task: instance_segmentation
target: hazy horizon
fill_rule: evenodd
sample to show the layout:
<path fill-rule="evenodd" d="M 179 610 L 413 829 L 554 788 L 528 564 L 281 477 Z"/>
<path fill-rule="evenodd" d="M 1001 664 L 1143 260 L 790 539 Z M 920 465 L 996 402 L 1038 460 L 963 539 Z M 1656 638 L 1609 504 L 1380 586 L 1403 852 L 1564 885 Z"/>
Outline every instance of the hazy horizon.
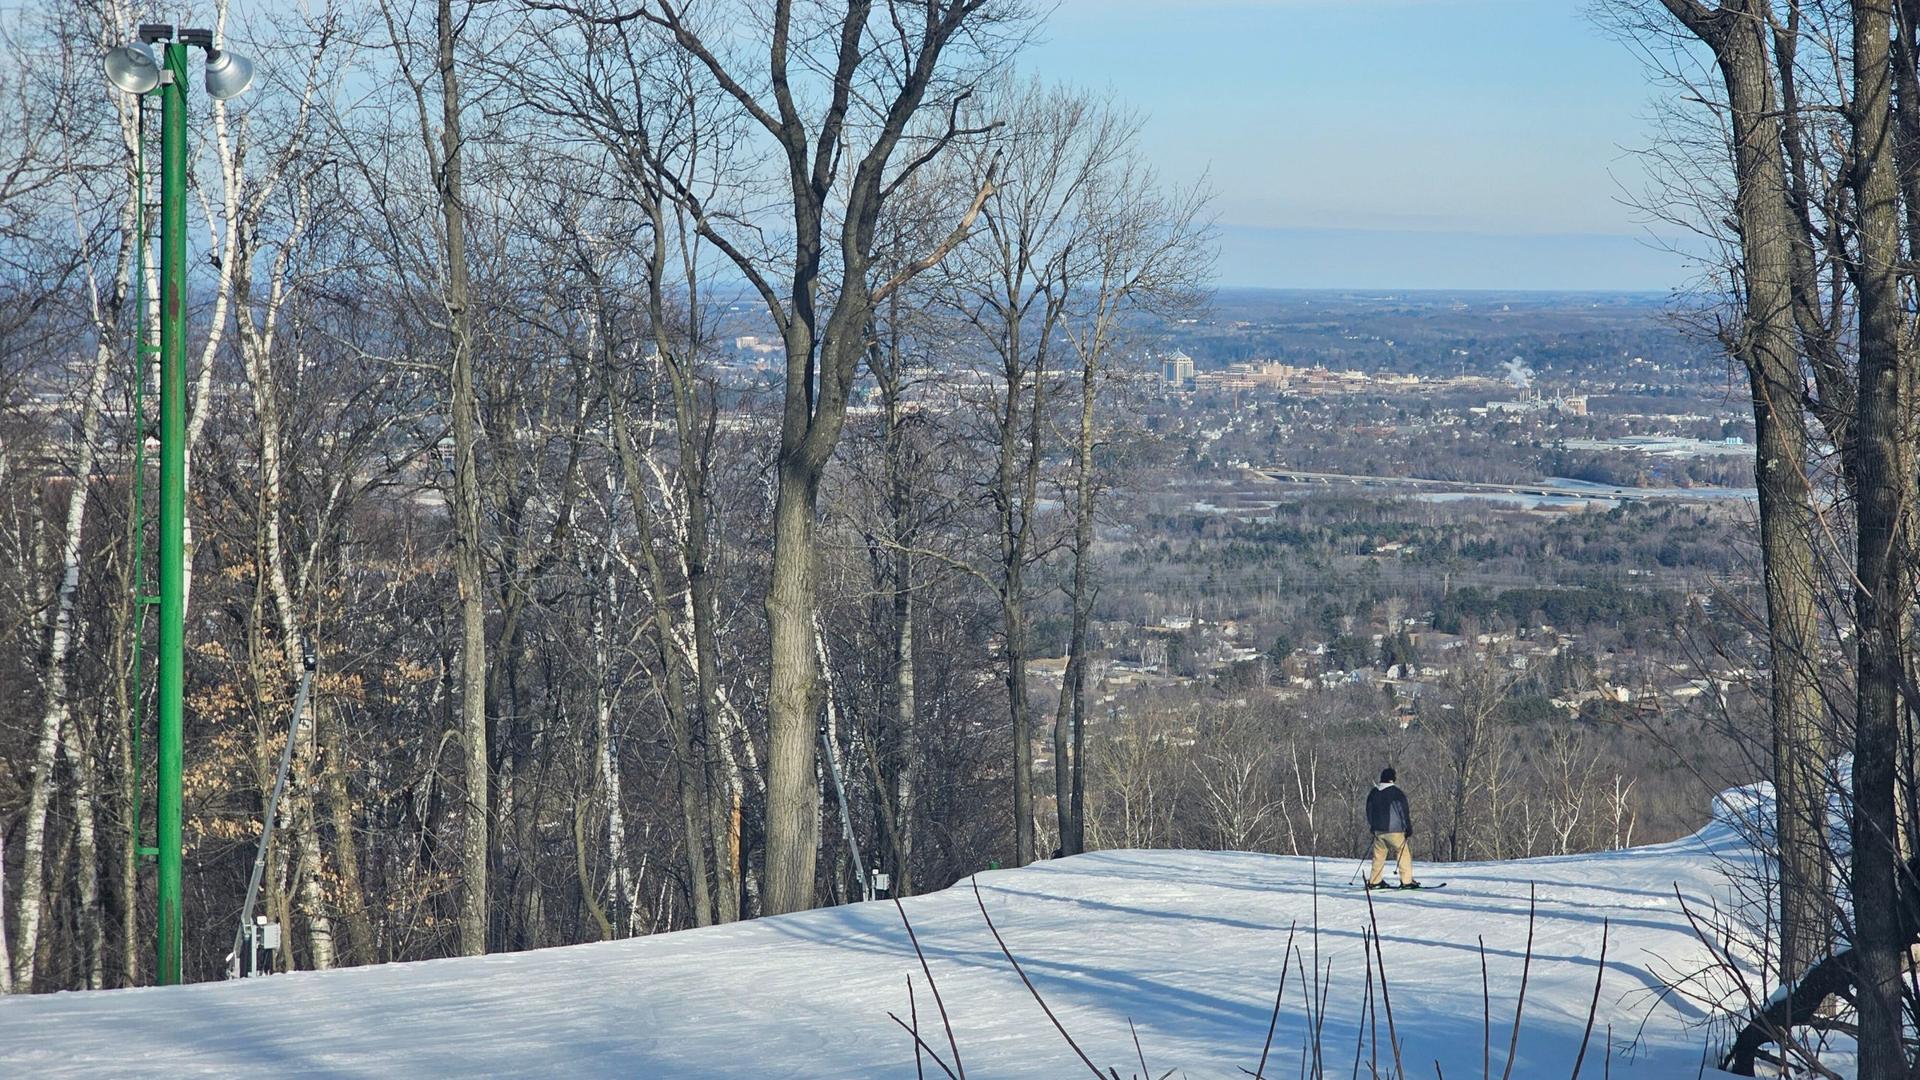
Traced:
<path fill-rule="evenodd" d="M 1636 148 L 1649 142 L 1648 102 L 1657 93 L 1637 58 L 1587 20 L 1581 5 L 1538 4 L 1529 0 L 1394 0 L 1370 5 L 1331 0 L 1199 0 L 1168 21 L 1163 5 L 1137 0 L 1063 0 L 1027 64 L 1038 76 L 1104 92 L 1147 116 L 1139 141 L 1153 167 L 1177 185 L 1204 181 L 1214 191 L 1221 243 L 1218 284 L 1268 287 L 1538 289 L 1666 291 L 1684 287 L 1693 275 L 1672 238 L 1629 204 L 1647 182 Z"/>

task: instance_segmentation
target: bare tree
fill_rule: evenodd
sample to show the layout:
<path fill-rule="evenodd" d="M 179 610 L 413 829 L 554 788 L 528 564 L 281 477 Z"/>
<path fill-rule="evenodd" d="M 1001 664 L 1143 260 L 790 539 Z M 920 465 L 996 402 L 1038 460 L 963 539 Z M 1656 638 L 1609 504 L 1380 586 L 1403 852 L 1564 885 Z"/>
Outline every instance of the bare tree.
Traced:
<path fill-rule="evenodd" d="M 1901 855 L 1902 665 L 1913 585 L 1909 540 L 1915 434 L 1910 320 L 1900 296 L 1911 284 L 1902 246 L 1914 238 L 1916 188 L 1906 172 L 1920 127 L 1920 78 L 1912 73 L 1916 11 L 1904 2 L 1724 3 L 1711 9 L 1696 0 L 1662 0 L 1667 12 L 1712 49 L 1721 74 L 1733 169 L 1733 227 L 1739 239 L 1742 324 L 1729 346 L 1750 368 L 1756 410 L 1764 566 L 1773 686 L 1773 741 L 1782 904 L 1783 974 L 1811 986 L 1834 985 L 1833 964 L 1844 964 L 1858 999 L 1862 1077 L 1905 1076 L 1901 971 L 1912 928 L 1887 903 L 1854 903 L 1848 953 L 1815 964 L 1834 922 L 1847 922 L 1828 895 L 1834 870 L 1846 871 L 1852 897 L 1888 897 L 1910 890 Z M 1825 586 L 1836 621 L 1854 623 L 1851 703 L 1822 702 L 1814 554 L 1852 532 L 1853 562 Z M 1851 866 L 1833 867 L 1826 842 L 1829 743 L 1815 711 L 1824 706 L 1853 728 Z M 1838 453 L 1838 480 L 1851 498 L 1852 522 L 1818 520 L 1807 501 L 1805 410 L 1816 416 Z M 1813 65 L 1795 59 L 1808 41 L 1818 50 Z M 1796 995 L 1795 1014 L 1818 1002 Z M 1815 101 L 1808 82 L 1819 85 L 1826 100 Z"/>
<path fill-rule="evenodd" d="M 1853 0 L 1852 194 L 1857 211 L 1858 385 L 1852 443 L 1857 494 L 1856 624 L 1858 658 L 1853 775 L 1852 891 L 1857 898 L 1886 898 L 1913 890 L 1915 882 L 1901 880 L 1902 850 L 1896 792 L 1901 730 L 1900 677 L 1911 599 L 1909 538 L 1913 508 L 1917 389 L 1906 303 L 1901 296 L 1901 207 L 1893 120 L 1891 52 L 1892 0 Z M 1900 916 L 1900 905 L 1868 900 L 1854 908 L 1857 994 L 1860 1014 L 1860 1078 L 1885 1080 L 1908 1075 L 1902 969 L 1912 931 Z"/>
<path fill-rule="evenodd" d="M 472 12 L 470 7 L 456 14 L 452 0 L 436 0 L 432 16 L 432 52 L 429 58 L 414 56 L 408 12 L 392 0 L 382 0 L 380 7 L 388 34 L 387 43 L 415 110 L 421 149 L 436 197 L 439 226 L 435 232 L 441 325 L 446 333 L 447 414 L 453 444 L 450 495 L 453 559 L 458 583 L 460 622 L 458 728 L 464 777 L 460 907 L 457 922 L 460 953 L 473 956 L 487 951 L 489 938 L 490 771 L 487 705 L 488 651 L 479 446 L 482 437 L 475 372 L 475 333 L 468 249 L 468 195 L 463 172 L 469 145 L 464 130 L 461 41 Z"/>
<path fill-rule="evenodd" d="M 627 25 L 615 9 L 588 5 L 530 5 L 560 21 L 533 23 L 533 34 L 549 51 L 544 62 L 520 69 L 526 96 L 535 111 L 568 125 L 590 143 L 621 198 L 634 204 L 645 249 L 638 289 L 646 320 L 639 332 L 650 341 L 672 411 L 674 454 L 671 471 L 678 485 L 677 566 L 686 586 L 686 626 L 674 624 L 680 608 L 659 591 L 662 663 L 686 664 L 694 678 L 691 695 L 680 672 L 665 672 L 671 722 L 684 730 L 685 783 L 698 808 L 699 833 L 686 842 L 710 850 L 702 871 L 691 876 L 696 908 L 725 923 L 741 915 L 739 851 L 732 838 L 731 811 L 737 792 L 722 764 L 721 744 L 738 736 L 721 705 L 717 605 L 713 569 L 711 455 L 716 405 L 701 367 L 707 346 L 706 283 L 702 280 L 701 255 L 707 245 L 676 192 L 689 192 L 706 201 L 734 178 L 739 166 L 728 157 L 739 124 L 712 95 L 702 96 L 698 62 L 654 33 Z M 581 251 L 579 271 L 595 282 L 596 304 L 613 298 L 590 252 Z M 624 391 L 609 402 L 616 428 L 627 428 Z M 639 452 L 629 435 L 614 431 L 623 459 Z M 652 471 L 624 466 L 621 474 L 637 480 Z M 629 493 L 634 500 L 648 497 L 643 488 Z"/>
<path fill-rule="evenodd" d="M 1215 718 L 1201 734 L 1191 766 L 1211 842 L 1221 850 L 1264 850 L 1269 846 L 1273 820 L 1284 814 L 1284 799 L 1274 788 L 1276 746 L 1269 731 L 1243 710 L 1234 710 Z"/>
<path fill-rule="evenodd" d="M 1486 771 L 1492 761 L 1491 744 L 1497 739 L 1509 692 L 1516 680 L 1515 672 L 1503 666 L 1494 654 L 1475 655 L 1457 669 L 1447 684 L 1446 700 L 1423 712 L 1422 723 L 1437 735 L 1451 773 L 1448 803 L 1447 858 L 1455 862 L 1470 857 L 1469 825 L 1483 804 L 1477 800 L 1486 786 Z"/>
<path fill-rule="evenodd" d="M 814 730 L 824 700 L 814 645 L 816 513 L 821 477 L 838 441 L 875 305 L 917 273 L 936 265 L 966 233 L 993 187 L 986 180 L 947 240 L 885 282 L 872 281 L 876 229 L 886 202 L 904 181 L 968 131 L 952 124 L 930 139 L 918 140 L 903 163 L 895 160 L 916 115 L 925 107 L 943 111 L 967 93 L 967 54 L 984 48 L 990 62 L 996 25 L 1008 24 L 1016 13 L 1008 0 L 946 0 L 930 4 L 857 0 L 840 12 L 798 19 L 792 0 L 746 18 L 763 24 L 771 46 L 762 67 L 715 44 L 711 28 L 723 17 L 714 7 L 655 0 L 614 18 L 655 25 L 704 68 L 713 85 L 768 135 L 782 162 L 791 213 L 790 252 L 776 259 L 730 225 L 746 215 L 676 184 L 670 195 L 688 209 L 702 236 L 730 259 L 759 295 L 785 344 L 786 368 L 776 472 L 771 582 L 765 606 L 771 636 L 764 911 L 777 914 L 813 906 L 819 822 Z M 837 242 L 828 228 L 838 216 Z"/>
<path fill-rule="evenodd" d="M 1121 141 L 1120 151 L 1079 194 L 1075 212 L 1088 230 L 1084 249 L 1068 287 L 1075 298 L 1062 327 L 1080 365 L 1078 422 L 1073 454 L 1071 614 L 1067 666 L 1053 732 L 1057 810 L 1063 854 L 1085 851 L 1085 781 L 1083 757 L 1089 655 L 1088 626 L 1094 591 L 1093 550 L 1096 508 L 1103 482 L 1094 457 L 1104 426 L 1097 417 L 1097 403 L 1104 375 L 1116 351 L 1137 340 L 1140 324 L 1150 318 L 1174 318 L 1199 310 L 1214 262 L 1209 223 L 1205 218 L 1206 194 L 1198 188 L 1178 193 L 1163 193 L 1157 177 L 1130 145 L 1139 121 L 1124 116 L 1112 134 Z"/>
<path fill-rule="evenodd" d="M 925 778 L 920 739 L 916 628 L 922 605 L 922 556 L 917 549 L 938 526 L 933 479 L 944 459 L 938 455 L 948 444 L 933 418 L 917 406 L 914 373 L 945 340 L 921 309 L 934 298 L 910 286 L 895 291 L 877 311 L 868 361 L 883 411 L 877 429 L 879 477 L 870 480 L 874 509 L 858 523 L 877 585 L 872 615 L 889 650 L 884 702 L 863 749 L 870 769 L 875 805 L 890 857 L 884 860 L 894 896 L 910 895 L 915 889 L 914 858 L 920 788 Z M 924 248 L 924 238 L 943 202 L 916 183 L 897 196 L 884 226 L 895 234 L 884 248 L 898 256 Z"/>
<path fill-rule="evenodd" d="M 1825 949 L 1830 902 L 1827 846 L 1820 832 L 1826 811 L 1825 762 L 1829 752 L 1818 680 L 1818 628 L 1814 592 L 1813 545 L 1816 528 L 1807 463 L 1806 380 L 1802 372 L 1801 332 L 1814 326 L 1805 255 L 1812 243 L 1792 214 L 1782 115 L 1780 82 L 1773 55 L 1774 14 L 1766 0 L 1732 0 L 1712 8 L 1697 0 L 1662 0 L 1667 13 L 1712 50 L 1722 80 L 1734 178 L 1733 213 L 1738 241 L 1738 320 L 1721 332 L 1724 345 L 1748 372 L 1756 425 L 1755 453 L 1768 622 L 1782 899 L 1783 969 L 1791 978 Z"/>
<path fill-rule="evenodd" d="M 1087 98 L 1036 83 L 1008 81 L 996 89 L 1000 100 L 979 106 L 1004 116 L 1005 129 L 993 144 L 976 150 L 983 161 L 990 155 L 1001 171 L 1000 191 L 982 215 L 981 229 L 959 252 L 946 273 L 948 302 L 974 331 L 993 363 L 997 385 L 984 410 L 984 436 L 997 454 L 987 493 L 997 519 L 998 558 L 987 577 L 999 597 L 1013 756 L 1015 865 L 1024 865 L 1035 857 L 1032 778 L 1033 706 L 1029 696 L 1030 570 L 1055 544 L 1056 538 L 1042 531 L 1038 513 L 1041 476 L 1049 447 L 1051 411 L 1059 380 L 1051 365 L 1063 342 L 1063 323 L 1076 288 L 1088 283 L 1082 276 L 1092 224 L 1079 213 L 1082 194 L 1117 163 L 1129 131 L 1119 114 Z M 1064 776 L 1065 762 L 1056 760 L 1056 776 Z"/>

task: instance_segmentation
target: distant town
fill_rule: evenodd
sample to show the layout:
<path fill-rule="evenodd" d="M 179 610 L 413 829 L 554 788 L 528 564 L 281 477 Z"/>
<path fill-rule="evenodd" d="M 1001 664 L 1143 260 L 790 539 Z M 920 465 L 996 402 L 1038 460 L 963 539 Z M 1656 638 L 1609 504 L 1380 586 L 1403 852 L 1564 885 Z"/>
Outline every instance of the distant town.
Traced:
<path fill-rule="evenodd" d="M 1447 722 L 1470 681 L 1496 693 L 1512 721 L 1598 733 L 1585 764 L 1625 776 L 1661 755 L 1636 729 L 1682 730 L 1720 721 L 1750 704 L 1760 638 L 1736 613 L 1754 582 L 1751 417 L 1720 356 L 1671 329 L 1659 298 L 1460 294 L 1362 295 L 1223 291 L 1209 313 L 1162 330 L 1111 377 L 1125 396 L 1131 436 L 1115 433 L 1113 488 L 1097 545 L 1108 580 L 1094 611 L 1096 729 L 1120 738 L 1144 716 L 1187 715 L 1161 738 L 1196 739 L 1210 709 L 1291 710 L 1318 723 L 1404 731 Z M 910 408 L 948 413 L 993 392 L 997 371 L 952 363 L 909 372 Z M 1068 671 L 1064 611 L 1037 617 L 1029 669 L 1040 687 L 1059 688 Z M 733 338 L 729 376 L 744 387 L 779 378 L 779 339 L 747 333 Z M 1643 793 L 1650 835 L 1690 829 L 1689 795 Z M 871 393 L 852 413 L 871 420 L 882 408 Z M 1036 765 L 1045 769 L 1050 747 L 1036 742 Z"/>

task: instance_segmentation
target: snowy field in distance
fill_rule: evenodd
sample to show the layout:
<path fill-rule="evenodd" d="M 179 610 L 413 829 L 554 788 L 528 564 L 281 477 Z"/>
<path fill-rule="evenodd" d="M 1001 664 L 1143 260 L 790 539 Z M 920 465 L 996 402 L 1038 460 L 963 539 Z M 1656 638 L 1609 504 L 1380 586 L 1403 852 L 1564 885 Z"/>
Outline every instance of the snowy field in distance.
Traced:
<path fill-rule="evenodd" d="M 893 904 L 884 901 L 612 943 L 192 986 L 0 999 L 0 1076 L 600 1076 L 633 1078 L 914 1077 L 913 1044 L 887 1013 L 907 1017 L 911 975 L 929 1042 L 946 1050 L 932 1001 Z M 1527 936 L 1528 884 L 1538 884 L 1539 912 L 1515 1077 L 1568 1076 L 1592 997 L 1603 918 L 1613 925 L 1599 1015 L 1583 1075 L 1669 1080 L 1699 1075 L 1705 1012 L 1663 990 L 1667 979 L 1708 964 L 1674 895 L 1701 909 L 1733 905 L 1726 868 L 1751 869 L 1752 851 L 1719 821 L 1683 841 L 1610 853 L 1517 862 L 1418 866 L 1424 880 L 1451 882 L 1443 891 L 1374 894 L 1394 1012 L 1409 1076 L 1480 1077 L 1483 1026 L 1479 938 L 1484 936 L 1494 997 L 1492 1074 L 1500 1075 Z M 1291 922 L 1311 965 L 1315 862 L 1301 858 L 1189 851 L 1112 851 L 978 875 L 983 897 L 1009 945 L 1073 1035 L 1101 1067 L 1140 1073 L 1127 1022 L 1133 1021 L 1153 1076 L 1240 1078 L 1258 1061 Z M 965 885 L 904 902 L 953 1021 L 966 1074 L 974 1078 L 1087 1076 L 1002 957 Z M 1329 1076 L 1351 1072 L 1365 983 L 1361 931 L 1368 919 L 1365 891 L 1347 885 L 1353 862 L 1319 861 L 1319 959 L 1332 962 L 1324 1043 Z M 1298 1076 L 1306 1019 L 1298 970 L 1290 979 L 1268 1076 Z"/>

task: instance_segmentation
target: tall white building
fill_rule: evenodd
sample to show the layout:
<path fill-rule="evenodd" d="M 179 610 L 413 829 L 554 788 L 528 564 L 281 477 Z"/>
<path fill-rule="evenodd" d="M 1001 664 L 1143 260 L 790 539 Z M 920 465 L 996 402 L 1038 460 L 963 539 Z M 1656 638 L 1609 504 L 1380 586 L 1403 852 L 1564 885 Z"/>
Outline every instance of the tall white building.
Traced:
<path fill-rule="evenodd" d="M 1164 382 L 1171 386 L 1179 387 L 1193 384 L 1195 374 L 1195 365 L 1193 360 L 1188 354 L 1177 350 L 1164 358 L 1162 368 Z"/>

